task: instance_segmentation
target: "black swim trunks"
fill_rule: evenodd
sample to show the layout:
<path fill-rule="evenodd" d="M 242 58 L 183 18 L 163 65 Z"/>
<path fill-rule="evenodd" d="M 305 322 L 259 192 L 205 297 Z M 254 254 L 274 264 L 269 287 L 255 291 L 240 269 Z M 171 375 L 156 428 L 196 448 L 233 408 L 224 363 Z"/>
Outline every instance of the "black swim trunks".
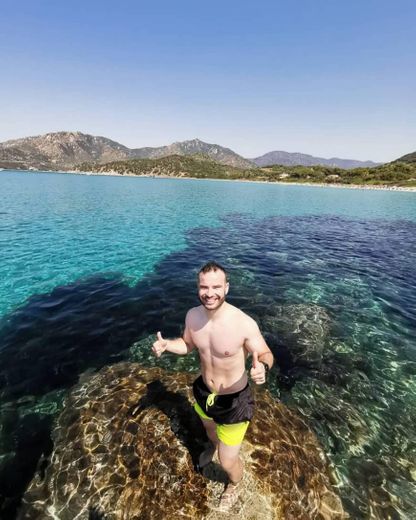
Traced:
<path fill-rule="evenodd" d="M 202 376 L 200 376 L 193 382 L 193 390 L 194 396 L 198 404 L 202 409 L 205 414 L 219 424 L 235 424 L 251 420 L 253 416 L 255 404 L 251 389 L 248 383 L 245 388 L 236 393 L 218 395 L 212 392 L 204 383 Z"/>

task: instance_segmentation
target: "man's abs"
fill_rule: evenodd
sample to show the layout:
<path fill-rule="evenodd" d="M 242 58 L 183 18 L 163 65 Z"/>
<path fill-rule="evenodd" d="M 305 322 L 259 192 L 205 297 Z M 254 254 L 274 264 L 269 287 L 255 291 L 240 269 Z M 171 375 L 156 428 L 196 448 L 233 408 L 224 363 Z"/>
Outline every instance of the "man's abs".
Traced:
<path fill-rule="evenodd" d="M 205 368 L 202 363 L 201 370 L 201 374 L 204 382 L 209 389 L 217 394 L 229 394 L 237 392 L 245 388 L 247 384 L 248 380 L 245 370 L 241 373 L 241 370 L 236 374 L 228 374 L 221 371 L 214 371 L 209 368 Z"/>

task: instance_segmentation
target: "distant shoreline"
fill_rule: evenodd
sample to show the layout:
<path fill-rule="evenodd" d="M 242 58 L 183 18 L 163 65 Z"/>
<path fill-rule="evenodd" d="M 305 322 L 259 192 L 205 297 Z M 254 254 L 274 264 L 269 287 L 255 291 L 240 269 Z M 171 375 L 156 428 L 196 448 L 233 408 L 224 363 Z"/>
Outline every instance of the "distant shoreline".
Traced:
<path fill-rule="evenodd" d="M 239 182 L 252 183 L 273 184 L 291 186 L 300 186 L 332 188 L 375 190 L 411 192 L 416 192 L 416 187 L 405 187 L 393 185 L 372 185 L 350 184 L 317 183 L 305 182 L 270 181 L 259 180 L 237 179 L 205 178 L 188 176 L 150 175 L 140 175 L 129 173 L 122 174 L 114 171 L 103 172 L 87 171 L 77 171 L 73 170 L 63 171 L 24 170 L 0 169 L 0 173 L 3 171 L 8 171 L 34 174 L 39 173 L 49 173 L 70 174 L 90 176 L 104 176 L 125 177 L 148 178 L 195 180 L 224 181 L 229 182 Z"/>

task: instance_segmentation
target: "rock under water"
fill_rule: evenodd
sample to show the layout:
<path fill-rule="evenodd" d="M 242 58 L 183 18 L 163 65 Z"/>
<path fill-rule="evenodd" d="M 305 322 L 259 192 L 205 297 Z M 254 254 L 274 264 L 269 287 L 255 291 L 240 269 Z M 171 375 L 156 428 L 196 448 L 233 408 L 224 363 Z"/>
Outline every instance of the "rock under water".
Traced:
<path fill-rule="evenodd" d="M 255 388 L 256 412 L 240 452 L 246 468 L 239 499 L 230 512 L 223 513 L 216 507 L 227 478 L 215 460 L 200 474 L 195 469 L 197 459 L 207 440 L 201 423 L 191 407 L 193 374 L 168 372 L 157 368 L 146 369 L 136 363 L 121 363 L 105 368 L 79 382 L 65 400 L 65 406 L 57 421 L 52 435 L 54 448 L 49 461 L 43 461 L 24 495 L 18 519 L 39 519 L 80 520 L 95 519 L 120 520 L 176 518 L 218 520 L 227 518 L 244 519 L 325 520 L 346 518 L 339 498 L 331 486 L 327 461 L 316 437 L 301 419 L 282 404 L 275 401 L 266 389 Z"/>
<path fill-rule="evenodd" d="M 293 304 L 280 306 L 271 306 L 261 321 L 266 334 L 270 337 L 270 343 L 274 345 L 277 337 L 277 343 L 281 355 L 288 368 L 302 366 L 312 368 L 320 368 L 331 321 L 330 317 L 325 309 L 317 305 Z"/>

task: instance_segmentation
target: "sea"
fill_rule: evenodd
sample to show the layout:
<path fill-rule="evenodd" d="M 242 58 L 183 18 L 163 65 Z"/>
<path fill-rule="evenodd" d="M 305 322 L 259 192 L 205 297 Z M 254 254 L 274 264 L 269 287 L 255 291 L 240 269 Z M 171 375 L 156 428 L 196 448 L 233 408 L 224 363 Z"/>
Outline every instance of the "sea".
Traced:
<path fill-rule="evenodd" d="M 24 491 L 52 450 L 51 430 L 68 390 L 84 375 L 120 361 L 135 360 L 149 367 L 159 363 L 168 370 L 196 370 L 197 359 L 167 355 L 155 361 L 149 346 L 157 330 L 167 337 L 180 336 L 187 308 L 197 305 L 196 274 L 205 261 L 216 260 L 230 272 L 229 301 L 256 319 L 277 361 L 266 383 L 274 397 L 301 416 L 317 436 L 328 458 L 333 484 L 351 518 L 416 519 L 416 193 L 406 192 L 228 181 L 84 175 L 55 172 L 0 171 L 0 518 L 14 518 Z"/>

